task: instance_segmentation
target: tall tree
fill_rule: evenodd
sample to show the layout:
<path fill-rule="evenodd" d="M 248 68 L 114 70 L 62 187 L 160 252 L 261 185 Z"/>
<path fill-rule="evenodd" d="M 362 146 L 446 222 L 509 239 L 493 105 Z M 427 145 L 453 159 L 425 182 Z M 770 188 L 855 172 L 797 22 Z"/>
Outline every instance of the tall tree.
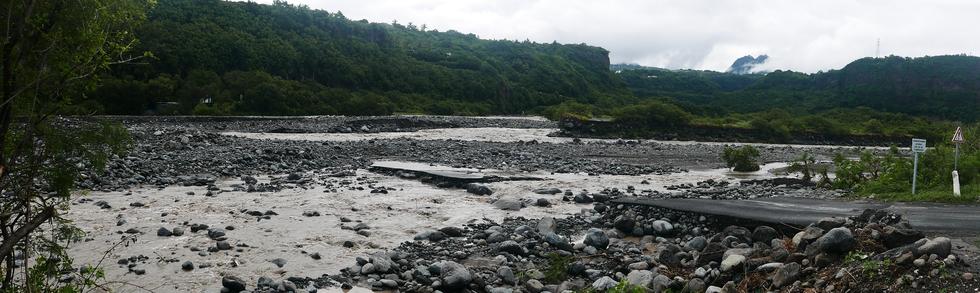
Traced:
<path fill-rule="evenodd" d="M 126 55 L 137 42 L 133 32 L 155 0 L 7 0 L 0 4 L 0 261 L 2 269 L 2 292 L 41 291 L 49 279 L 32 275 L 24 268 L 24 277 L 15 279 L 15 258 L 23 260 L 25 268 L 27 260 L 63 259 L 61 255 L 56 258 L 40 254 L 48 252 L 63 252 L 57 241 L 34 232 L 47 223 L 58 228 L 60 210 L 70 199 L 69 195 L 79 171 L 104 165 L 109 155 L 122 150 L 126 136 L 125 129 L 103 125 L 84 119 L 66 119 L 59 115 L 79 113 L 85 109 L 83 93 L 91 89 L 97 81 L 94 74 L 113 64 L 128 62 L 141 56 Z M 23 253 L 15 257 L 15 250 Z"/>

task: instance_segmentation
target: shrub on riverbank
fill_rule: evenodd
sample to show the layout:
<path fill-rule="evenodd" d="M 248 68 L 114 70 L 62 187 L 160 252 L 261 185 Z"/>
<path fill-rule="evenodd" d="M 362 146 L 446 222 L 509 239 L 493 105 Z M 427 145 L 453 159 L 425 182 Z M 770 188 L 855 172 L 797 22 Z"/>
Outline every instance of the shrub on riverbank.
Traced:
<path fill-rule="evenodd" d="M 754 147 L 750 145 L 746 145 L 738 148 L 730 147 L 726 146 L 721 157 L 726 163 L 727 167 L 731 168 L 735 171 L 742 172 L 748 172 L 757 171 L 760 169 L 758 159 L 760 155 L 758 150 Z"/>

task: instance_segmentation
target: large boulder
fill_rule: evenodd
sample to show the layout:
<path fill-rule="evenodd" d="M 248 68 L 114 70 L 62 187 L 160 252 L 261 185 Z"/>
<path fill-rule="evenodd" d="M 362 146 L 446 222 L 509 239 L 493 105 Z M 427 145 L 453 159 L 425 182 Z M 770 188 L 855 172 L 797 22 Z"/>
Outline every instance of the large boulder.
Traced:
<path fill-rule="evenodd" d="M 592 228 L 587 231 L 586 236 L 583 242 L 586 245 L 594 247 L 598 249 L 605 249 L 609 243 L 609 239 L 605 233 L 601 230 L 596 228 Z"/>
<path fill-rule="evenodd" d="M 805 254 L 808 256 L 815 256 L 821 253 L 846 254 L 856 246 L 857 242 L 852 233 L 851 230 L 845 227 L 838 227 L 831 230 L 806 247 Z"/>
<path fill-rule="evenodd" d="M 442 286 L 441 288 L 448 291 L 464 289 L 472 280 L 472 275 L 463 265 L 450 261 L 445 261 L 435 264 L 439 269 Z"/>

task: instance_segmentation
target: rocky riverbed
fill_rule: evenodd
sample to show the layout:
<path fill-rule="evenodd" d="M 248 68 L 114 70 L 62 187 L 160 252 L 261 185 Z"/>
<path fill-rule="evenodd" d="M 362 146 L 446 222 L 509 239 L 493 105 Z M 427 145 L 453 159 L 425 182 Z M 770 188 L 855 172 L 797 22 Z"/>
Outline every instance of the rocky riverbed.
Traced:
<path fill-rule="evenodd" d="M 608 204 L 621 197 L 739 199 L 780 196 L 834 199 L 847 192 L 817 188 L 777 173 L 780 168 L 806 150 L 824 161 L 837 152 L 852 155 L 862 149 L 761 145 L 763 160 L 770 163 L 757 173 L 735 173 L 724 170 L 718 155 L 724 145 L 649 141 L 549 139 L 547 131 L 554 123 L 541 119 L 398 116 L 359 118 L 332 117 L 276 118 L 112 117 L 130 128 L 135 145 L 127 156 L 112 159 L 105 173 L 88 173 L 79 184 L 81 190 L 68 215 L 87 235 L 71 249 L 78 263 L 103 265 L 110 280 L 119 280 L 120 291 L 136 290 L 129 283 L 159 291 L 336 291 L 353 290 L 538 292 L 605 288 L 622 280 L 647 279 L 633 283 L 654 290 L 667 288 L 706 291 L 713 286 L 741 291 L 756 288 L 794 290 L 857 288 L 858 279 L 827 278 L 827 268 L 844 268 L 855 263 L 841 260 L 853 250 L 874 258 L 885 249 L 864 242 L 877 242 L 890 226 L 912 231 L 898 221 L 857 218 L 843 221 L 858 244 L 849 251 L 809 255 L 794 238 L 796 231 L 775 225 L 771 240 L 755 241 L 740 231 L 756 231 L 764 224 L 656 209 Z M 423 173 L 369 171 L 376 161 L 407 161 L 461 173 L 511 179 L 451 185 Z M 700 236 L 707 246 L 742 249 L 743 265 L 739 270 L 722 270 L 724 259 L 698 264 L 703 247 L 685 247 Z M 908 288 L 942 288 L 935 284 L 974 286 L 960 278 L 940 279 L 906 269 Z M 953 248 L 955 257 L 941 268 L 942 277 L 971 271 L 967 246 Z M 799 270 L 797 278 L 774 286 L 771 274 L 787 267 Z M 949 254 L 938 253 L 936 261 L 913 252 L 928 263 L 914 269 L 936 268 Z M 782 248 L 794 258 L 781 257 L 775 238 L 783 241 Z M 279 133 L 290 137 L 264 136 L 260 133 Z M 433 133 L 455 133 L 446 138 Z M 822 230 L 819 237 L 837 227 Z"/>

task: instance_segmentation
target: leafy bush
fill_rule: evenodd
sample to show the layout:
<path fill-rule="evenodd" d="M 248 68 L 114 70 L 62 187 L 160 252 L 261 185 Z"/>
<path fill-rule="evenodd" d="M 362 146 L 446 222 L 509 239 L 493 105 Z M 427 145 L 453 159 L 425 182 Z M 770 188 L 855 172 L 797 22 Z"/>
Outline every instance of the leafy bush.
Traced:
<path fill-rule="evenodd" d="M 733 168 L 734 171 L 745 172 L 757 171 L 760 169 L 758 159 L 760 155 L 758 149 L 750 145 L 746 145 L 739 148 L 735 148 L 726 146 L 722 155 L 722 159 L 725 161 L 728 168 Z"/>

